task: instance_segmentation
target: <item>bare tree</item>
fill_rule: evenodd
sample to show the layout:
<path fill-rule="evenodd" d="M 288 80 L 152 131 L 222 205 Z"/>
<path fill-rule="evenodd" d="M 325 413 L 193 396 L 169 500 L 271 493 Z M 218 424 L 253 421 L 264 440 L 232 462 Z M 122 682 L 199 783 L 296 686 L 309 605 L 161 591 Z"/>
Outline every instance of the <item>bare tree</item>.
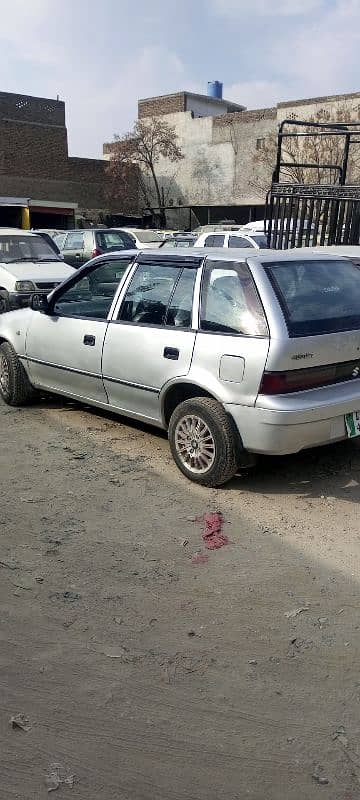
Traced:
<path fill-rule="evenodd" d="M 320 137 L 312 136 L 304 138 L 283 138 L 282 151 L 283 160 L 289 162 L 288 166 L 281 168 L 280 178 L 281 182 L 298 183 L 335 183 L 340 173 L 334 169 L 324 169 L 323 164 L 341 164 L 344 150 L 344 138 L 339 136 L 333 136 L 329 134 Z M 262 197 L 270 187 L 272 175 L 276 163 L 277 134 L 273 133 L 267 136 L 264 140 L 262 148 L 256 151 L 253 161 L 255 176 L 252 186 Z M 329 123 L 358 121 L 359 115 L 359 106 L 355 107 L 348 100 L 338 105 L 335 112 L 322 108 L 318 109 L 308 122 Z M 359 145 L 355 144 L 350 147 L 347 182 L 360 182 L 360 152 Z M 313 129 L 294 127 L 291 132 L 313 133 Z M 308 163 L 315 164 L 314 168 L 301 167 L 298 163 Z"/>
<path fill-rule="evenodd" d="M 138 120 L 131 131 L 123 136 L 115 136 L 108 172 L 115 182 L 124 180 L 123 187 L 118 189 L 127 201 L 133 202 L 134 189 L 137 196 L 138 208 L 142 203 L 148 209 L 153 211 L 153 197 L 159 209 L 159 223 L 161 227 L 166 227 L 165 200 L 158 173 L 159 162 L 164 159 L 173 163 L 180 161 L 184 156 L 178 144 L 175 129 L 159 117 L 152 117 L 145 120 Z"/>
<path fill-rule="evenodd" d="M 108 176 L 106 192 L 107 200 L 112 208 L 125 214 L 129 214 L 138 213 L 141 205 L 139 187 L 140 177 L 137 165 L 127 159 L 125 154 L 117 150 L 116 157 L 112 157 L 106 170 Z"/>

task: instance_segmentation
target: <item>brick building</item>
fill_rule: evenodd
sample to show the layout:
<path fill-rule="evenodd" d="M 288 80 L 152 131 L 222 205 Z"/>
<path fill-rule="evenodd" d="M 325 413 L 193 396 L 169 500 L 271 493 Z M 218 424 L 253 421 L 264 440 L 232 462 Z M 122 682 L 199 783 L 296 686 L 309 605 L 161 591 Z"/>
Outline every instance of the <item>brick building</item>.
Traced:
<path fill-rule="evenodd" d="M 228 219 L 241 223 L 263 218 L 266 187 L 271 181 L 271 169 L 263 165 L 257 155 L 267 137 L 276 134 L 280 122 L 285 118 L 312 119 L 318 110 L 328 111 L 332 120 L 336 121 L 338 109 L 346 104 L 346 108 L 354 120 L 359 119 L 360 93 L 322 97 L 278 103 L 275 107 L 250 110 L 222 99 L 185 92 L 139 100 L 137 117 L 144 119 L 154 116 L 162 116 L 175 129 L 184 157 L 177 165 L 162 159 L 158 166 L 158 172 L 164 192 L 168 224 L 175 227 L 194 227 L 198 224 Z M 103 146 L 105 159 L 111 156 L 111 143 Z"/>
<path fill-rule="evenodd" d="M 107 211 L 105 160 L 69 157 L 65 116 L 65 104 L 61 101 L 15 94 L 0 92 L 0 225 L 18 225 L 34 227 L 51 227 L 58 228 L 73 227 L 76 220 L 83 218 L 98 220 L 100 214 Z"/>

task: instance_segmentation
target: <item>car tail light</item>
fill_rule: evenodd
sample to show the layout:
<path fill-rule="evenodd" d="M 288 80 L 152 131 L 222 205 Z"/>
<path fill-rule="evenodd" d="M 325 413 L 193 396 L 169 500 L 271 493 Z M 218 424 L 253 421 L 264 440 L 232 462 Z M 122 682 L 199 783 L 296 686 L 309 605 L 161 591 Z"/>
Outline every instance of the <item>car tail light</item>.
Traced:
<path fill-rule="evenodd" d="M 349 380 L 353 380 L 360 377 L 360 360 L 337 364 L 327 365 L 311 368 L 278 372 L 264 372 L 261 383 L 259 393 L 267 395 L 285 394 L 314 388 L 318 388 L 329 385 Z"/>
<path fill-rule="evenodd" d="M 94 258 L 101 255 L 103 251 L 99 248 L 94 248 L 91 255 L 91 258 Z"/>

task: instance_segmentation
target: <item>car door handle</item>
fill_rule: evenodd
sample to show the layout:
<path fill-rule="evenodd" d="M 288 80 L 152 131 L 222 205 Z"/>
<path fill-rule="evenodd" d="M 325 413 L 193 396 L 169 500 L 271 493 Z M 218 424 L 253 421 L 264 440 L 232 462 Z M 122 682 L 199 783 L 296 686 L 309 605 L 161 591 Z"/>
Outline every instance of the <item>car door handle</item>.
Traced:
<path fill-rule="evenodd" d="M 166 358 L 172 360 L 178 360 L 179 356 L 179 351 L 177 348 L 165 347 L 164 350 L 163 354 L 164 358 Z"/>
<path fill-rule="evenodd" d="M 91 335 L 84 335 L 83 342 L 84 345 L 91 346 L 95 346 L 95 342 L 96 342 L 95 336 Z"/>

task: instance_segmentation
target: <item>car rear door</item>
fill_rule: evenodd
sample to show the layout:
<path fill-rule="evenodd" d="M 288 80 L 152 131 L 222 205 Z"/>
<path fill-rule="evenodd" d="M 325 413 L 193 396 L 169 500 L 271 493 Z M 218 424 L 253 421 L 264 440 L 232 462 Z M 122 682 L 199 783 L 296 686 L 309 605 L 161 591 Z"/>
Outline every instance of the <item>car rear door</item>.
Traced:
<path fill-rule="evenodd" d="M 143 255 L 139 260 L 121 299 L 118 312 L 109 324 L 105 339 L 103 359 L 103 378 L 110 404 L 138 417 L 143 417 L 157 422 L 161 421 L 159 394 L 164 385 L 173 378 L 187 375 L 190 369 L 196 333 L 192 328 L 192 305 L 195 280 L 200 260 L 189 257 L 170 257 L 162 259 Z"/>
<path fill-rule="evenodd" d="M 63 244 L 62 250 L 66 263 L 77 268 L 81 266 L 87 260 L 85 256 L 84 232 L 80 230 L 78 231 L 73 231 L 68 233 Z"/>

